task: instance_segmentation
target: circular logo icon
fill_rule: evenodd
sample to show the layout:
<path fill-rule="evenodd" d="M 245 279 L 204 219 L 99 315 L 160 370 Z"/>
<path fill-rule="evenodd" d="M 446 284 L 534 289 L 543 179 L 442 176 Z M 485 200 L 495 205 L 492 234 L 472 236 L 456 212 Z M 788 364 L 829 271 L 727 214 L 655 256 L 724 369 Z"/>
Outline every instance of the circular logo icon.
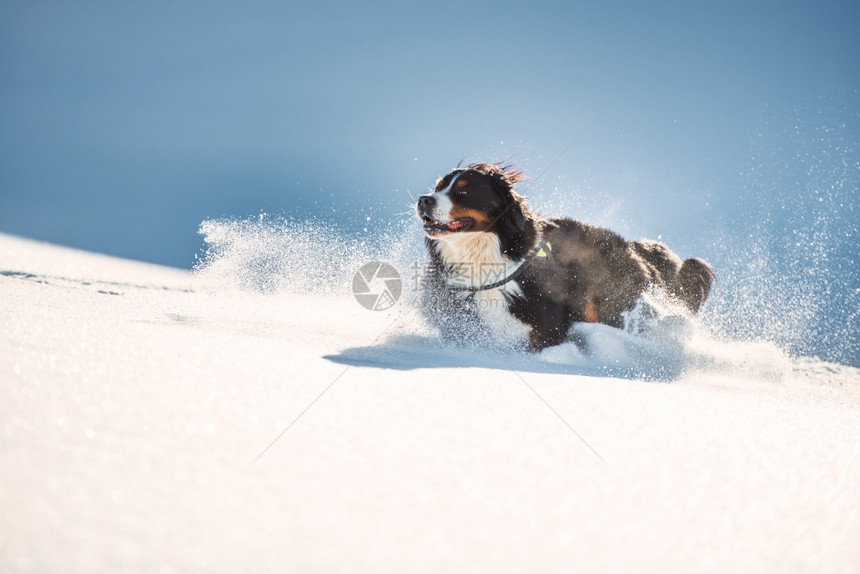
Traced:
<path fill-rule="evenodd" d="M 392 307 L 400 297 L 402 292 L 402 282 L 399 274 L 395 268 L 387 263 L 375 261 L 364 264 L 355 275 L 353 279 L 352 291 L 358 303 L 370 311 L 383 311 Z"/>

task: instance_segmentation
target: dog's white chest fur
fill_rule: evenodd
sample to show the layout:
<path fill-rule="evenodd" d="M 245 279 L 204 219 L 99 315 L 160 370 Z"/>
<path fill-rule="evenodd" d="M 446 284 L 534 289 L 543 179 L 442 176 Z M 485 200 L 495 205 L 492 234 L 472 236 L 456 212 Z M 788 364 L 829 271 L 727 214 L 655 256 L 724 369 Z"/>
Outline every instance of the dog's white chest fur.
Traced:
<path fill-rule="evenodd" d="M 438 238 L 435 246 L 449 270 L 447 281 L 450 286 L 465 287 L 478 287 L 491 284 L 504 279 L 512 274 L 522 264 L 513 262 L 501 253 L 498 236 L 494 233 L 474 232 L 462 233 Z M 517 282 L 511 281 L 498 287 L 474 292 L 474 302 L 481 317 L 495 335 L 506 338 L 527 337 L 530 327 L 513 316 L 509 310 L 509 298 L 523 296 Z M 463 298 L 469 296 L 470 291 L 463 291 Z"/>

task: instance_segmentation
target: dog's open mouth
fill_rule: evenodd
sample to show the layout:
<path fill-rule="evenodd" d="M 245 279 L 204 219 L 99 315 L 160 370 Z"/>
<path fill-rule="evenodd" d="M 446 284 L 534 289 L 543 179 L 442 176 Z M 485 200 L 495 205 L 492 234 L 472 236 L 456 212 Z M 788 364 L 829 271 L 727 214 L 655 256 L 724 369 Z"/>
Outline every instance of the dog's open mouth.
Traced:
<path fill-rule="evenodd" d="M 424 231 L 430 234 L 436 234 L 442 232 L 462 232 L 467 230 L 473 226 L 474 220 L 470 218 L 460 218 L 447 223 L 435 220 L 429 217 L 425 216 L 421 218 L 424 224 Z"/>

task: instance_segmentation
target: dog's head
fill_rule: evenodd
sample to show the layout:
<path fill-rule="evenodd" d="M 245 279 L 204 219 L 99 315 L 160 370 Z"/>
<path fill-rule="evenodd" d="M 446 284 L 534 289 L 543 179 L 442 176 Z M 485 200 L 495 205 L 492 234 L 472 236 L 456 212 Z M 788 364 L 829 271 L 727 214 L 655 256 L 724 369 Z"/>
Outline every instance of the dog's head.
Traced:
<path fill-rule="evenodd" d="M 505 251 L 510 245 L 530 241 L 534 227 L 534 217 L 526 205 L 524 198 L 514 192 L 514 185 L 524 180 L 522 173 L 504 165 L 480 163 L 455 169 L 437 181 L 434 191 L 419 198 L 417 206 L 417 215 L 423 221 L 425 234 L 432 240 L 444 240 L 453 234 L 470 233 L 497 233 Z"/>

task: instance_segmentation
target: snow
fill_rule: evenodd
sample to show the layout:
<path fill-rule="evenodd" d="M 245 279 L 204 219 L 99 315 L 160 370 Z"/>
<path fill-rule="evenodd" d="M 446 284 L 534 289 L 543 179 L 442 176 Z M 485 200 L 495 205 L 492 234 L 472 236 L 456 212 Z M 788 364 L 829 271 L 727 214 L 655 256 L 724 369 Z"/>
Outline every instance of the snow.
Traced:
<path fill-rule="evenodd" d="M 626 571 L 745 572 L 856 572 L 860 559 L 860 369 L 811 359 L 786 357 L 773 343 L 718 340 L 694 323 L 636 334 L 591 325 L 581 331 L 591 350 L 586 354 L 571 343 L 531 357 L 515 351 L 447 346 L 424 328 L 406 297 L 389 311 L 371 312 L 357 304 L 340 278 L 370 252 L 351 245 L 345 255 L 310 240 L 299 278 L 282 281 L 284 271 L 260 247 L 243 243 L 263 277 L 248 273 L 232 251 L 218 248 L 209 227 L 213 256 L 196 274 L 0 236 L 0 572 L 514 572 Z"/>

